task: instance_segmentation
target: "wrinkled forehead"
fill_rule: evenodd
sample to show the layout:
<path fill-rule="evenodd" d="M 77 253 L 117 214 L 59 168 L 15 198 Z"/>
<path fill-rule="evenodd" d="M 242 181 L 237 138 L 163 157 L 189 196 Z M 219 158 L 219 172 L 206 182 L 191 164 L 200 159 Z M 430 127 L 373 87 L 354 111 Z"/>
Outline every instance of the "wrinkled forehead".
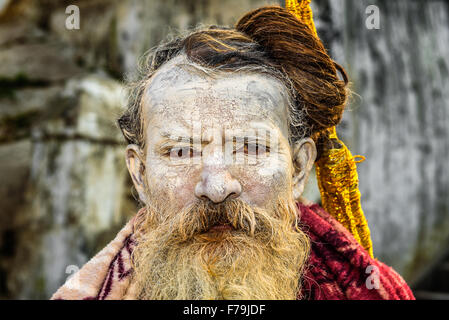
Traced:
<path fill-rule="evenodd" d="M 227 123 L 231 126 L 244 122 L 265 122 L 271 126 L 278 127 L 284 134 L 288 135 L 288 107 L 289 97 L 287 89 L 281 81 L 268 74 L 260 72 L 239 71 L 233 72 L 211 72 L 197 65 L 188 62 L 184 55 L 180 55 L 170 61 L 159 69 L 152 78 L 147 87 L 143 102 L 143 111 L 146 122 L 154 120 L 159 121 L 164 120 L 169 121 L 184 118 L 190 118 L 193 113 L 202 121 L 203 125 L 215 123 L 223 125 Z"/>

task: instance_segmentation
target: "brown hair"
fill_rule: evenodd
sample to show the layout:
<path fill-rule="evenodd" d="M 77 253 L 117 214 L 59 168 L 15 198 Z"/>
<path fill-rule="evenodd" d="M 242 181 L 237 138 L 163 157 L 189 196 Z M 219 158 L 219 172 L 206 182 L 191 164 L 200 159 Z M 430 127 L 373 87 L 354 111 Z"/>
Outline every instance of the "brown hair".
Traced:
<path fill-rule="evenodd" d="M 306 25 L 280 6 L 266 6 L 248 13 L 239 20 L 234 29 L 214 26 L 200 30 L 162 45 L 151 51 L 144 63 L 140 80 L 134 84 L 126 112 L 119 118 L 118 122 L 127 142 L 143 146 L 143 136 L 140 112 L 141 99 L 147 83 L 157 69 L 177 55 L 184 53 L 190 61 L 213 70 L 233 71 L 243 69 L 253 69 L 268 73 L 280 79 L 288 88 L 292 102 L 289 140 L 293 142 L 307 135 L 312 137 L 318 145 L 319 154 L 326 138 L 326 131 L 340 122 L 349 93 L 347 76 L 345 70 L 329 57 L 322 43 Z M 339 79 L 337 72 L 341 73 L 343 80 Z"/>

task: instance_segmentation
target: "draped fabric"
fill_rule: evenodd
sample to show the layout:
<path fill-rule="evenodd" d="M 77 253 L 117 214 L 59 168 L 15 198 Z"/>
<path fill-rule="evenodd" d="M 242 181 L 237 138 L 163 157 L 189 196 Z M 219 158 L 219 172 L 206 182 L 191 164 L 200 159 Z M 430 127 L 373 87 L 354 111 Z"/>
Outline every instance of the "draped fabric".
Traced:
<path fill-rule="evenodd" d="M 303 277 L 302 298 L 312 300 L 414 300 L 413 294 L 408 286 L 401 276 L 390 267 L 371 257 L 368 251 L 364 249 L 348 230 L 317 204 L 307 206 L 297 203 L 301 216 L 302 229 L 308 234 L 311 241 L 311 254 L 309 258 L 307 269 Z"/>

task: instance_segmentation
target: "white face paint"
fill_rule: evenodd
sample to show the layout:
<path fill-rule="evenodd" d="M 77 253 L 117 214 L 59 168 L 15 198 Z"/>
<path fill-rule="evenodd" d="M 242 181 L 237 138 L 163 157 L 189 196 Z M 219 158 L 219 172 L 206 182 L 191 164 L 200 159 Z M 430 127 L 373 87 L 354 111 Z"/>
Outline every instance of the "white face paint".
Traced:
<path fill-rule="evenodd" d="M 288 141 L 288 123 L 287 119 L 288 101 L 287 90 L 281 81 L 263 73 L 234 72 L 225 72 L 216 77 L 212 77 L 201 71 L 185 64 L 185 57 L 179 56 L 160 68 L 149 83 L 143 101 L 143 117 L 145 125 L 145 173 L 148 188 L 181 208 L 190 204 L 200 198 L 206 198 L 218 203 L 229 197 L 238 197 L 249 204 L 261 207 L 267 207 L 275 203 L 280 196 L 285 197 L 287 192 L 291 192 L 291 185 L 293 170 L 291 150 Z"/>

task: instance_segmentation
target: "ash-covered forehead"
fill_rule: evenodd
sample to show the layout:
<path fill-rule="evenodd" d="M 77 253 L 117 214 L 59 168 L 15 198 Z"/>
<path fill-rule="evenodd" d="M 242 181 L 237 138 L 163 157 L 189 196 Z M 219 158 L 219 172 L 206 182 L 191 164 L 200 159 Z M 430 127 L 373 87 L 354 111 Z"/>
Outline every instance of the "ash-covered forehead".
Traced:
<path fill-rule="evenodd" d="M 183 54 L 171 60 L 159 69 L 154 75 L 147 86 L 143 101 L 145 118 L 153 114 L 179 114 L 191 112 L 195 109 L 200 111 L 203 116 L 213 115 L 220 111 L 224 117 L 235 118 L 236 114 L 247 115 L 247 119 L 253 117 L 256 122 L 266 120 L 279 127 L 284 133 L 288 134 L 288 112 L 289 96 L 287 88 L 280 80 L 266 73 L 247 70 L 233 71 L 211 71 L 188 61 Z"/>

